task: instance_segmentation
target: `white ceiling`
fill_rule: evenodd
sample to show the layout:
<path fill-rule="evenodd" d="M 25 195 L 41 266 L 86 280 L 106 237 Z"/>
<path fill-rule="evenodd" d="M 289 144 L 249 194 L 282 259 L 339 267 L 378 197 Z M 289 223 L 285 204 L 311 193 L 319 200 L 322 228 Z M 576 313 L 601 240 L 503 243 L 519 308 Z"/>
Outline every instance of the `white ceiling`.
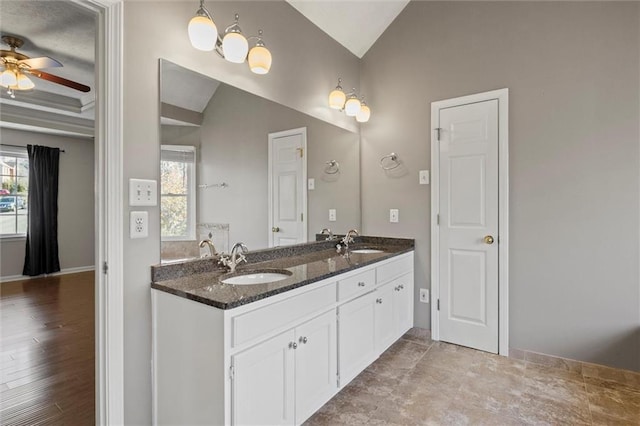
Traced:
<path fill-rule="evenodd" d="M 409 0 L 348 0 L 344 1 L 328 0 L 285 0 L 313 23 L 359 58 L 362 58 L 369 49 L 409 2 Z"/>

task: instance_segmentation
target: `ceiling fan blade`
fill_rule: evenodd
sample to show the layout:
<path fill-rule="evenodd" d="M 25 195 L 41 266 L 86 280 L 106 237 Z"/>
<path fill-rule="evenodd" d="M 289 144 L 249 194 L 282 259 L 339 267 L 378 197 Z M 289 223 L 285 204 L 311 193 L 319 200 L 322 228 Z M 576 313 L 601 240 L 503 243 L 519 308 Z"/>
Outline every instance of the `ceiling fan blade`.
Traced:
<path fill-rule="evenodd" d="M 82 92 L 88 92 L 92 89 L 90 87 L 73 81 L 38 70 L 23 70 L 26 72 L 36 77 L 59 84 L 78 90 Z"/>
<path fill-rule="evenodd" d="M 47 68 L 62 67 L 63 65 L 59 62 L 49 57 L 44 56 L 44 57 L 33 58 L 25 59 L 18 61 L 19 65 L 25 64 L 31 69 L 38 69 Z"/>

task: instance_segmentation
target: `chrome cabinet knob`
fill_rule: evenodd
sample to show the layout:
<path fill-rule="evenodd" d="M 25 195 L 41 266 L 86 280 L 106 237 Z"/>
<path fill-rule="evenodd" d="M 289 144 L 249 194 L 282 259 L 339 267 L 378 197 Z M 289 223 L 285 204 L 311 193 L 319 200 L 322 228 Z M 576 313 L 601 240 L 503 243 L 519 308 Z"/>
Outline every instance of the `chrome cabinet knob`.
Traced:
<path fill-rule="evenodd" d="M 272 227 L 272 232 L 274 232 L 275 233 L 280 231 L 280 228 L 278 227 Z"/>
<path fill-rule="evenodd" d="M 383 302 L 381 298 L 377 298 L 379 299 L 376 299 L 376 303 L 381 304 L 383 303 L 381 302 Z"/>
<path fill-rule="evenodd" d="M 488 235 L 483 238 L 485 239 L 483 239 L 486 244 L 490 244 L 489 245 L 494 243 L 494 237 L 490 235 Z"/>
<path fill-rule="evenodd" d="M 292 349 L 297 349 L 298 345 L 298 344 L 294 342 L 290 342 L 289 344 L 289 348 Z"/>
<path fill-rule="evenodd" d="M 393 289 L 396 291 L 400 291 L 400 287 L 398 286 Z"/>
<path fill-rule="evenodd" d="M 365 283 L 363 282 L 358 282 L 358 286 L 360 287 L 364 287 L 365 285 Z"/>
<path fill-rule="evenodd" d="M 401 290 L 404 289 L 404 285 L 400 284 L 402 285 L 399 285 L 399 289 Z"/>
<path fill-rule="evenodd" d="M 305 336 L 299 338 L 299 342 L 305 344 L 308 342 L 308 338 Z"/>

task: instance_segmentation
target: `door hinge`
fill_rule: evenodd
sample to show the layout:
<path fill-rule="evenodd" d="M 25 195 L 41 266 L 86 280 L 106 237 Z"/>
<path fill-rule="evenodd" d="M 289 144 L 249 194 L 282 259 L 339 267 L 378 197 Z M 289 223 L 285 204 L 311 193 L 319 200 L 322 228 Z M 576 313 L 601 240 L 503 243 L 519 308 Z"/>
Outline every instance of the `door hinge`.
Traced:
<path fill-rule="evenodd" d="M 107 261 L 104 261 L 103 264 L 102 271 L 103 269 L 103 274 L 107 274 L 108 272 L 108 265 Z"/>
<path fill-rule="evenodd" d="M 340 375 L 341 374 L 337 373 L 337 387 L 341 386 L 340 385 Z"/>
<path fill-rule="evenodd" d="M 440 308 L 440 299 L 437 299 L 437 309 L 439 312 Z"/>
<path fill-rule="evenodd" d="M 436 140 L 439 141 L 440 141 L 441 133 L 442 128 L 438 128 L 440 127 L 434 129 L 436 133 Z"/>
<path fill-rule="evenodd" d="M 234 379 L 235 375 L 235 373 L 234 366 L 230 366 L 229 369 L 229 377 L 232 381 Z"/>
<path fill-rule="evenodd" d="M 300 157 L 301 158 L 303 158 L 304 152 L 304 148 L 297 148 L 298 153 L 299 151 Z"/>
<path fill-rule="evenodd" d="M 302 212 L 301 215 L 301 221 L 304 221 L 304 217 Z"/>
<path fill-rule="evenodd" d="M 437 223 L 438 226 L 440 223 L 440 217 L 438 213 L 436 217 Z"/>

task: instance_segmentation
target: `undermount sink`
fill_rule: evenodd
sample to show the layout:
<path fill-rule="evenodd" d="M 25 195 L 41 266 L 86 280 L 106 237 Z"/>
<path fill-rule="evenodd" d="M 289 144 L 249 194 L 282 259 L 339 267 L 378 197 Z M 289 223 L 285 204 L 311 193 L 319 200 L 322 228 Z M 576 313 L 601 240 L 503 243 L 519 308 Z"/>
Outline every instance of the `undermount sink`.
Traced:
<path fill-rule="evenodd" d="M 383 250 L 371 248 L 362 248 L 360 249 L 355 249 L 351 250 L 352 253 L 361 254 L 369 254 L 382 253 L 385 251 Z"/>
<path fill-rule="evenodd" d="M 241 285 L 246 285 L 270 283 L 280 281 L 289 278 L 292 274 L 290 271 L 283 270 L 279 271 L 254 271 L 238 274 L 221 280 L 222 284 Z"/>

